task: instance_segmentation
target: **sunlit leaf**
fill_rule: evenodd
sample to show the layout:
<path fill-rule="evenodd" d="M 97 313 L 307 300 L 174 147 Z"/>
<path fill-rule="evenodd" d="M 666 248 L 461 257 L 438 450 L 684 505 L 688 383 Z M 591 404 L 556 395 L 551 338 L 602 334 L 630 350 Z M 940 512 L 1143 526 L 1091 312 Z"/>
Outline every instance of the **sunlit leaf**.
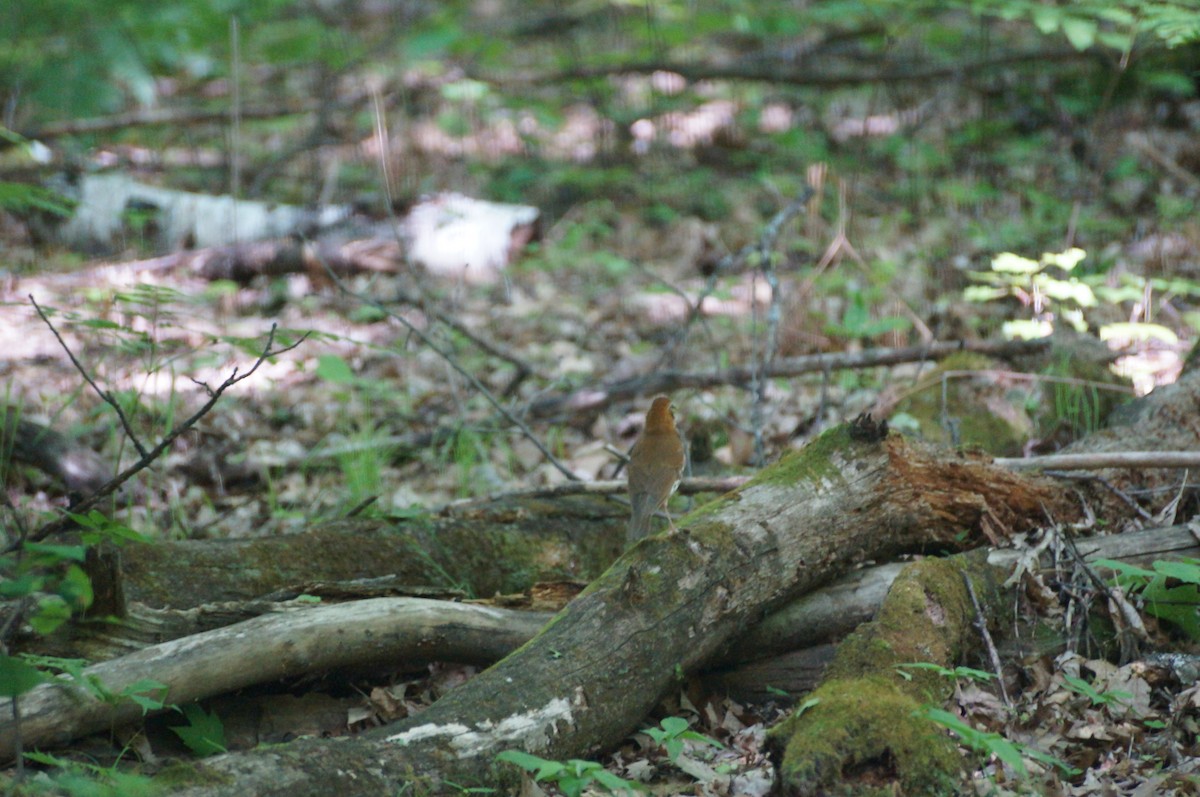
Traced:
<path fill-rule="evenodd" d="M 1086 258 L 1086 251 L 1078 247 L 1074 247 L 1060 253 L 1043 253 L 1041 260 L 1044 265 L 1052 265 L 1067 271 L 1073 270 L 1080 262 Z"/>
<path fill-rule="evenodd" d="M 1157 340 L 1171 345 L 1178 344 L 1178 337 L 1172 330 L 1157 324 L 1133 322 L 1121 322 L 1100 326 L 1099 335 L 1102 341 L 1117 340 L 1133 340 L 1138 341 Z"/>
<path fill-rule="evenodd" d="M 1095 42 L 1098 29 L 1098 23 L 1095 19 L 1072 16 L 1067 16 L 1062 21 L 1062 30 L 1069 42 L 1075 49 L 1080 51 L 1085 50 L 1092 46 Z"/>
<path fill-rule="evenodd" d="M 1053 326 L 1049 321 L 1035 320 L 1016 320 L 1005 322 L 1002 326 L 1002 335 L 1008 339 L 1032 340 L 1047 337 L 1053 333 Z"/>
<path fill-rule="evenodd" d="M 991 262 L 992 271 L 1006 273 L 1035 274 L 1043 268 L 1042 263 L 1008 252 L 1004 252 L 993 258 Z"/>

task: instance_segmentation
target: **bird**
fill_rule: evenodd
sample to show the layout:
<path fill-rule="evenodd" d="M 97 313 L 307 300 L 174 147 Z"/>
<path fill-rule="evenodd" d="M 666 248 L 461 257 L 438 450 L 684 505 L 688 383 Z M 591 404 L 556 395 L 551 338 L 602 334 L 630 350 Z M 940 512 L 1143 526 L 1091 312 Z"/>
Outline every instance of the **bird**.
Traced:
<path fill-rule="evenodd" d="M 631 517 L 626 543 L 632 544 L 648 535 L 651 517 L 660 509 L 666 510 L 667 502 L 680 483 L 686 460 L 684 443 L 675 425 L 674 408 L 668 396 L 660 395 L 654 398 L 647 412 L 642 432 L 630 451 L 627 472 L 628 488 L 631 505 Z M 675 529 L 668 511 L 667 517 L 670 528 Z"/>

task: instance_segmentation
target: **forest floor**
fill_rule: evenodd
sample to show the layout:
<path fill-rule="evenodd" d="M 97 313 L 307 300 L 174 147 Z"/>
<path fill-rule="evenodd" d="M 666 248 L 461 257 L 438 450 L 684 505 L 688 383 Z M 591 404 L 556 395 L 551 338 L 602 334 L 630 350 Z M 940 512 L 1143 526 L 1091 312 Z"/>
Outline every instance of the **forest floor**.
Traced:
<path fill-rule="evenodd" d="M 210 282 L 183 271 L 139 272 L 108 267 L 159 253 L 139 240 L 98 262 L 33 242 L 23 224 L 10 216 L 0 228 L 0 264 L 6 269 L 0 330 L 7 404 L 125 465 L 137 458 L 113 413 L 66 357 L 64 344 L 104 391 L 111 391 L 144 441 L 154 442 L 207 399 L 206 389 L 253 363 L 273 323 L 287 341 L 312 332 L 299 346 L 262 364 L 137 482 L 118 518 L 154 539 L 230 538 L 288 533 L 347 515 L 410 516 L 456 500 L 564 480 L 526 435 L 497 424 L 494 411 L 458 370 L 469 372 L 519 414 L 535 400 L 666 369 L 701 371 L 758 363 L 769 346 L 777 357 L 943 340 L 995 338 L 1007 321 L 1066 326 L 1073 319 L 1130 347 L 1120 365 L 1139 393 L 1173 380 L 1200 327 L 1200 217 L 1195 213 L 1200 107 L 1195 100 L 1168 114 L 1152 101 L 1130 103 L 1082 131 L 1044 125 L 968 142 L 989 121 L 1021 109 L 983 110 L 936 91 L 920 124 L 879 136 L 850 107 L 828 110 L 821 122 L 835 157 L 818 167 L 794 152 L 802 127 L 770 134 L 727 123 L 733 139 L 711 132 L 608 152 L 592 162 L 529 154 L 464 159 L 426 145 L 416 185 L 538 206 L 542 233 L 489 285 L 409 270 L 349 276 L 344 288 L 302 273 L 246 283 Z M 955 705 L 979 732 L 968 781 L 979 794 L 1143 795 L 1197 792 L 1197 691 L 1149 686 L 1137 665 L 1060 652 L 1011 665 L 1013 706 L 1004 706 L 990 683 L 961 676 Z M 834 424 L 888 404 L 932 365 L 913 364 L 767 381 L 756 400 L 748 383 L 675 394 L 697 475 L 751 473 L 759 438 L 768 463 Z M 761 748 L 763 730 L 789 701 L 751 708 L 726 697 L 684 692 L 667 706 L 724 747 L 691 740 L 681 766 L 646 738 L 600 759 L 622 778 L 655 780 L 656 793 L 765 794 L 772 776 Z M 613 478 L 638 429 L 648 396 L 530 422 L 533 433 L 580 479 Z M 729 274 L 710 275 L 722 257 L 753 243 L 807 181 L 817 193 L 775 240 L 770 275 L 751 261 Z M 994 266 L 1003 251 L 1033 260 L 1075 247 L 1087 252 L 1071 278 L 1056 273 L 1054 284 L 1087 285 L 1094 303 Z M 5 474 L 13 512 L 30 525 L 66 505 L 60 488 L 41 474 L 17 466 Z M 400 699 L 419 704 L 468 671 L 442 666 L 425 680 L 397 673 Z M 503 395 L 518 369 L 438 321 L 431 307 L 532 366 L 513 394 Z M 363 142 L 345 141 L 317 153 L 319 159 L 352 158 L 372 174 Z M 415 450 L 388 441 L 446 426 L 455 432 Z M 1020 745 L 1025 776 L 989 742 L 991 732 Z M 1167 627 L 1154 629 L 1162 650 L 1191 651 L 1195 644 Z M 29 295 L 48 310 L 64 346 L 32 308 Z M 142 170 L 139 179 L 171 183 L 170 171 Z M 416 288 L 425 306 L 391 301 Z M 382 714 L 379 701 L 362 698 L 365 711 Z M 443 349 L 435 353 L 409 324 Z"/>

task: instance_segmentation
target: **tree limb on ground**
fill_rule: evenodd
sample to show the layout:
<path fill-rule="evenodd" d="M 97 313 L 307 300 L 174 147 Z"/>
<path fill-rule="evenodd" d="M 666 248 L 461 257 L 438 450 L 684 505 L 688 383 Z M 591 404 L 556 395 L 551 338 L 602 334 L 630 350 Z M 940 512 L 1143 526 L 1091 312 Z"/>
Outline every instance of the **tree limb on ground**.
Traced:
<path fill-rule="evenodd" d="M 1016 475 L 960 455 L 932 453 L 893 434 L 883 440 L 840 426 L 766 471 L 740 491 L 703 507 L 679 522 L 682 532 L 648 538 L 630 550 L 530 642 L 417 717 L 346 741 L 305 740 L 280 748 L 215 758 L 202 766 L 208 783 L 184 791 L 189 795 L 322 794 L 374 795 L 409 784 L 435 791 L 447 783 L 495 786 L 515 779 L 493 761 L 500 750 L 518 748 L 549 758 L 571 758 L 614 746 L 674 684 L 677 674 L 697 670 L 731 643 L 741 629 L 770 608 L 809 591 L 865 559 L 886 559 L 905 551 L 954 549 L 963 529 L 998 536 L 1047 521 L 1072 522 L 1084 514 L 1079 497 L 1044 478 Z M 1155 392 L 1128 416 L 1138 423 L 1096 434 L 1075 450 L 1126 448 L 1136 439 L 1140 448 L 1180 448 L 1194 443 L 1198 379 L 1191 374 L 1175 385 Z M 1170 484 L 1176 472 L 1138 471 L 1138 482 Z M 1105 506 L 1105 494 L 1099 489 L 1082 492 L 1084 502 Z M 1115 521 L 1129 508 L 1112 500 L 1108 520 Z"/>
<path fill-rule="evenodd" d="M 531 639 L 553 615 L 545 613 L 415 598 L 376 598 L 317 607 L 297 602 L 260 607 L 263 616 L 154 645 L 88 668 L 84 675 L 95 678 L 116 695 L 147 679 L 165 684 L 164 703 L 181 704 L 268 682 L 319 674 L 340 668 L 360 668 L 400 662 L 417 667 L 432 660 L 489 665 Z M 873 617 L 903 565 L 891 564 L 858 571 L 783 607 L 743 634 L 710 664 L 727 666 L 796 650 L 808 650 L 807 659 L 821 666 L 832 647 L 822 643 L 842 636 Z M 132 701 L 106 702 L 66 681 L 42 687 L 21 698 L 23 744 L 36 748 L 53 745 L 139 719 L 144 710 Z M 1146 564 L 1162 555 L 1187 556 L 1200 552 L 1200 544 L 1190 529 L 1182 526 L 1079 541 L 1078 548 L 1085 559 L 1106 558 Z M 15 755 L 15 727 L 4 702 L 0 704 L 0 763 Z M 725 687 L 745 683 L 763 672 L 761 664 L 715 676 Z M 990 552 L 989 564 L 1008 569 L 1028 552 L 1002 550 Z M 796 686 L 775 680 L 772 685 L 794 691 Z"/>
<path fill-rule="evenodd" d="M 1095 59 L 1095 55 L 1070 48 L 1006 53 L 967 63 L 931 67 L 897 63 L 884 71 L 835 73 L 812 68 L 808 65 L 798 69 L 794 64 L 766 63 L 731 63 L 726 65 L 654 61 L 638 62 L 592 67 L 580 67 L 549 75 L 532 73 L 506 76 L 499 79 L 494 75 L 474 75 L 478 79 L 510 86 L 526 83 L 541 85 L 633 74 L 649 74 L 662 71 L 677 73 L 692 82 L 712 80 L 763 81 L 773 84 L 828 88 L 872 84 L 886 84 L 959 79 L 997 68 L 1052 61 L 1078 61 Z"/>
<path fill-rule="evenodd" d="M 416 781 L 437 790 L 446 780 L 470 786 L 512 781 L 514 773 L 499 771 L 493 757 L 503 749 L 520 748 L 550 758 L 574 757 L 614 745 L 640 721 L 683 672 L 696 671 L 769 608 L 825 583 L 864 559 L 886 559 L 904 551 L 953 547 L 962 529 L 979 528 L 986 516 L 997 530 L 1022 528 L 1048 508 L 1060 517 L 1073 518 L 1078 510 L 1046 480 L 1021 478 L 971 459 L 940 457 L 895 435 L 879 440 L 841 426 L 766 471 L 740 491 L 691 514 L 682 533 L 647 538 L 629 551 L 523 648 L 447 696 L 417 718 L 348 741 L 307 740 L 281 748 L 206 761 L 206 776 L 237 785 L 195 787 L 193 794 L 271 794 L 285 785 L 290 794 L 379 794 Z"/>
<path fill-rule="evenodd" d="M 526 647 L 442 700 L 418 718 L 348 740 L 305 740 L 285 747 L 217 758 L 205 765 L 211 775 L 237 786 L 196 786 L 192 794 L 224 794 L 323 793 L 372 794 L 418 780 L 435 790 L 444 780 L 492 785 L 512 775 L 495 769 L 494 753 L 517 746 L 551 758 L 571 757 L 611 746 L 639 722 L 681 672 L 698 671 L 762 613 L 833 578 L 860 560 L 889 558 L 904 551 L 955 549 L 965 528 L 997 536 L 1047 520 L 1070 522 L 1082 514 L 1080 503 L 1103 504 L 1106 494 L 1099 488 L 1071 495 L 1047 479 L 1013 474 L 961 455 L 934 454 L 895 435 L 879 440 L 870 428 L 842 427 L 830 432 L 762 474 L 743 489 L 682 519 L 683 532 L 649 538 L 628 552 Z M 1193 445 L 1190 419 L 1196 415 L 1198 379 L 1193 373 L 1174 386 L 1157 391 L 1126 415 L 1134 423 L 1094 435 L 1076 449 L 1123 448 L 1136 439 L 1142 447 Z M 1174 471 L 1138 471 L 1138 483 L 1169 485 L 1178 480 Z M 1123 504 L 1114 501 L 1109 521 L 1119 517 Z M 1112 471 L 1112 481 L 1130 475 Z"/>
<path fill-rule="evenodd" d="M 55 478 L 72 494 L 87 495 L 99 489 L 115 476 L 112 466 L 93 450 L 74 441 L 50 427 L 20 418 L 20 412 L 12 407 L 0 408 L 0 456 L 10 453 L 13 460 L 29 465 Z"/>

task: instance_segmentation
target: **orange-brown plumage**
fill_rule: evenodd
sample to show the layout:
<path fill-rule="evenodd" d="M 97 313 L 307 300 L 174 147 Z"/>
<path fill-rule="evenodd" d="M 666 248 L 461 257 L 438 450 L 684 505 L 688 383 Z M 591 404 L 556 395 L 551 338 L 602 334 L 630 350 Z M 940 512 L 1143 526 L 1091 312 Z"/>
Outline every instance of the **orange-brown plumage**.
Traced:
<path fill-rule="evenodd" d="M 631 450 L 627 473 L 629 494 L 631 503 L 631 518 L 627 539 L 630 544 L 648 535 L 651 517 L 660 509 L 665 509 L 668 500 L 679 484 L 685 465 L 685 447 L 675 425 L 673 408 L 668 396 L 656 396 L 647 413 L 643 430 Z M 667 513 L 668 523 L 673 527 L 669 513 Z"/>

